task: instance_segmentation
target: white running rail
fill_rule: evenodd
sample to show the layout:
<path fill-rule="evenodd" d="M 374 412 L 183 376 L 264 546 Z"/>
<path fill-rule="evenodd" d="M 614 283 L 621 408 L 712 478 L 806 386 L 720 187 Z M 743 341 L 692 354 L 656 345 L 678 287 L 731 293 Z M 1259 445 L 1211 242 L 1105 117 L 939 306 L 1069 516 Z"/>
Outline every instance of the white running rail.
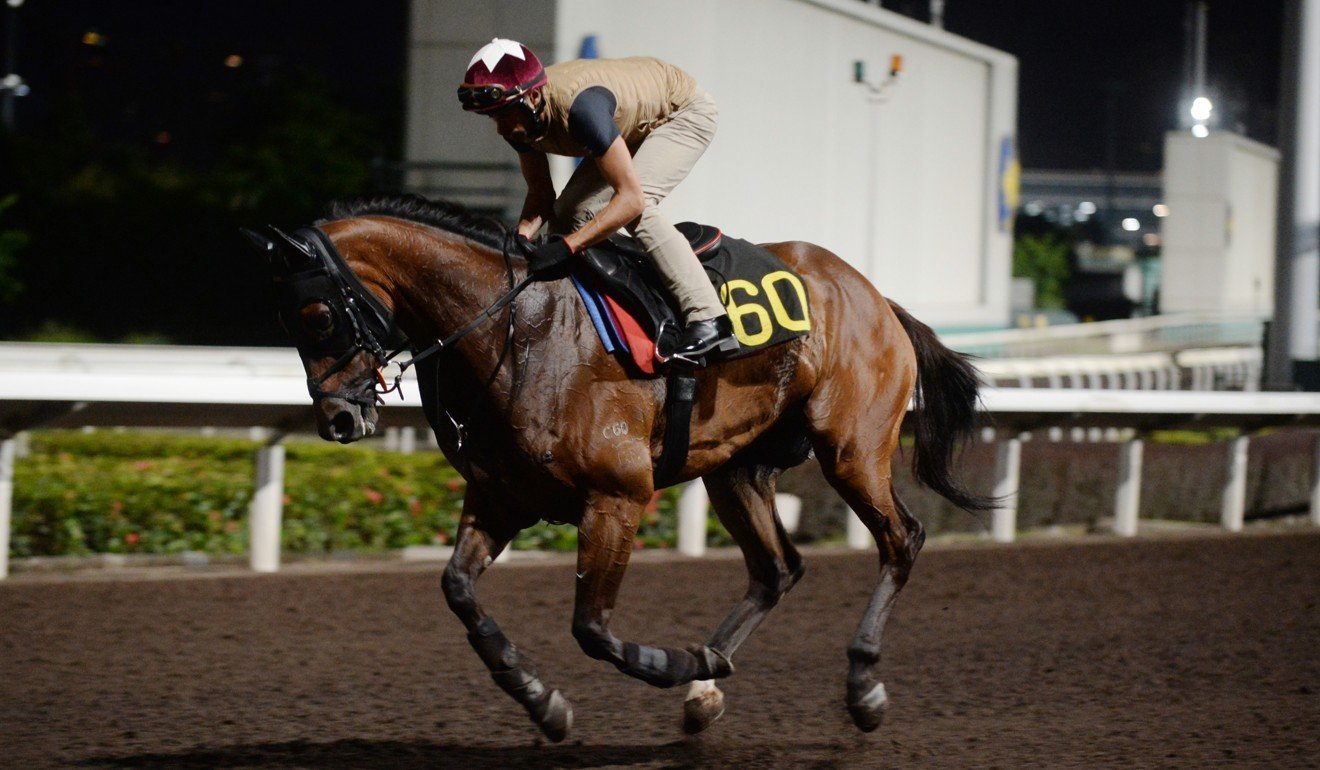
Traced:
<path fill-rule="evenodd" d="M 309 425 L 311 410 L 303 373 L 293 350 L 168 348 L 124 349 L 117 346 L 40 346 L 0 344 L 0 546 L 10 533 L 15 432 L 38 426 L 265 426 L 283 430 Z M 1242 528 L 1244 458 L 1249 448 L 1249 432 L 1266 427 L 1320 427 L 1320 393 L 1217 392 L 994 388 L 983 390 L 983 404 L 1003 445 L 996 489 L 1010 495 L 1009 505 L 994 514 L 994 539 L 1011 540 L 1016 531 L 1016 509 L 1011 494 L 1017 490 L 1023 432 L 1074 426 L 1130 429 L 1120 469 L 1120 500 L 1116 501 L 1116 531 L 1123 535 L 1136 534 L 1142 430 L 1157 426 L 1234 426 L 1247 431 L 1226 448 L 1229 477 L 1224 493 L 1223 526 L 1233 532 Z M 279 541 L 284 457 L 276 439 L 259 453 L 252 525 L 252 568 L 262 571 L 278 570 Z M 703 488 L 696 482 L 682 495 L 680 550 L 696 555 L 704 550 L 707 507 Z M 389 401 L 383 419 L 393 425 L 425 425 L 415 381 L 404 380 L 404 402 Z M 1320 526 L 1320 468 L 1312 479 L 1310 520 Z M 853 516 L 848 542 L 859 547 L 868 545 L 869 537 Z M 8 573 L 8 548 L 0 547 L 0 578 Z"/>

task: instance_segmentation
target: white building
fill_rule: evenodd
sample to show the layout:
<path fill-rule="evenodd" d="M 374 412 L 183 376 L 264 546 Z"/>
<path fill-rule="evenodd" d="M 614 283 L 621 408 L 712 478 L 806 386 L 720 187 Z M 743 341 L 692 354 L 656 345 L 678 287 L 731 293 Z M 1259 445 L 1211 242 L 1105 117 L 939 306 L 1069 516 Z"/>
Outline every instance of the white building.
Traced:
<path fill-rule="evenodd" d="M 601 57 L 655 55 L 688 70 L 716 98 L 722 112 L 719 133 L 705 157 L 664 206 L 674 221 L 690 219 L 720 226 L 727 234 L 755 241 L 808 240 L 829 248 L 869 276 L 879 289 L 931 324 L 944 329 L 1004 326 L 1008 319 L 1012 212 L 1016 205 L 1016 60 L 1010 55 L 855 0 L 413 0 L 406 151 L 410 187 L 508 213 L 519 210 L 523 189 L 514 156 L 485 118 L 463 113 L 454 94 L 472 53 L 495 36 L 521 40 L 548 62 L 577 58 L 589 37 Z M 887 80 L 894 55 L 902 56 L 903 72 L 878 95 L 873 89 Z M 573 160 L 552 164 L 558 184 L 567 179 Z M 870 86 L 854 79 L 858 61 Z"/>
<path fill-rule="evenodd" d="M 1161 309 L 1165 312 L 1218 312 L 1250 314 L 1269 319 L 1274 314 L 1274 280 L 1279 153 L 1274 149 L 1230 132 L 1213 132 L 1201 139 L 1183 131 L 1166 134 L 1164 185 L 1168 214 L 1163 223 L 1163 271 Z"/>

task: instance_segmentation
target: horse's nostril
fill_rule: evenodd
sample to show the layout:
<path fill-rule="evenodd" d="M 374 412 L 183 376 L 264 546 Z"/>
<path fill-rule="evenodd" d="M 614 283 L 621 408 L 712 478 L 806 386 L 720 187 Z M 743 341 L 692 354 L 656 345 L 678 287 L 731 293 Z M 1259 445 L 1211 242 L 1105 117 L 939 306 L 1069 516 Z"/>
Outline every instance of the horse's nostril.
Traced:
<path fill-rule="evenodd" d="M 348 411 L 341 411 L 335 415 L 331 422 L 331 428 L 336 438 L 342 438 L 352 436 L 356 425 L 356 418 Z"/>

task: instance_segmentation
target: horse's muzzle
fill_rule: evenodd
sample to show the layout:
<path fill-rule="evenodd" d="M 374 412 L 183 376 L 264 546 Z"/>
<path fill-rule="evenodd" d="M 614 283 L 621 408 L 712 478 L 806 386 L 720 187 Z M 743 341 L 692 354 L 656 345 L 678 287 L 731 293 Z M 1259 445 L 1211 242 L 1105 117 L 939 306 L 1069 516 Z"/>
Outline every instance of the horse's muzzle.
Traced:
<path fill-rule="evenodd" d="M 317 402 L 315 411 L 319 434 L 323 439 L 347 444 L 373 435 L 376 429 L 378 414 L 375 406 L 363 408 L 358 405 L 341 399 L 331 398 L 324 398 Z"/>

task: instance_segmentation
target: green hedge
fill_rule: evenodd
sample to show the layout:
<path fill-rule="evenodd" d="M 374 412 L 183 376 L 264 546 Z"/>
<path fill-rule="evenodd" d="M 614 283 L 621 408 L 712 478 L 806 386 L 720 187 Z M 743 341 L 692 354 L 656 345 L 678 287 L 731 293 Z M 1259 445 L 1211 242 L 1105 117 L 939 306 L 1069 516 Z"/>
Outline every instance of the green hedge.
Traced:
<path fill-rule="evenodd" d="M 13 557 L 128 553 L 166 554 L 194 551 L 236 555 L 248 551 L 247 511 L 251 499 L 257 441 L 177 436 L 168 433 L 45 431 L 31 433 L 29 456 L 16 462 L 11 551 Z M 359 445 L 345 447 L 319 442 L 287 441 L 282 546 L 288 552 L 319 554 L 343 551 L 372 551 L 451 542 L 460 510 L 465 481 L 438 453 L 399 454 Z M 648 507 L 639 532 L 636 547 L 670 547 L 674 544 L 676 490 L 668 490 Z M 575 549 L 576 529 L 543 524 L 521 533 L 514 548 Z M 712 524 L 712 542 L 718 545 L 729 542 L 722 529 Z"/>

